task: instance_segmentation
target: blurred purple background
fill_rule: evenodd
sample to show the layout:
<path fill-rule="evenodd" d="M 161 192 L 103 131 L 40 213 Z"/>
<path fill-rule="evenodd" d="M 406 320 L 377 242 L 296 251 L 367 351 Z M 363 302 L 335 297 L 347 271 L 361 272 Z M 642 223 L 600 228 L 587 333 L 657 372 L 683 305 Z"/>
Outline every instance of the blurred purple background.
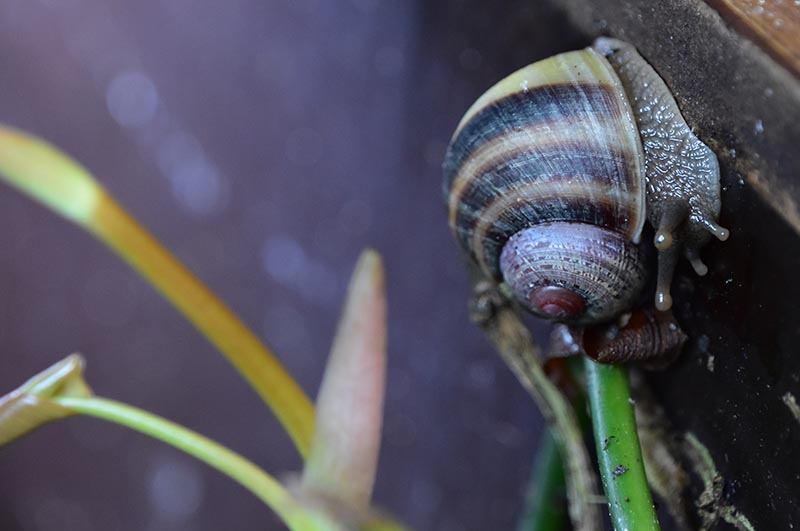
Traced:
<path fill-rule="evenodd" d="M 381 2 L 377 0 L 189 1 L 4 0 L 0 5 L 0 120 L 47 138 L 84 163 L 121 202 L 264 338 L 311 396 L 315 395 L 351 268 L 363 246 L 375 246 L 385 255 L 390 306 L 390 362 L 384 439 L 375 502 L 417 529 L 458 530 L 512 529 L 517 517 L 542 420 L 532 403 L 467 319 L 467 274 L 448 230 L 440 190 L 440 163 L 450 135 L 462 113 L 478 95 L 501 76 L 536 59 L 586 43 L 567 35 L 559 16 L 534 2 L 487 6 L 476 0 L 435 2 Z M 7 188 L 0 187 L 0 389 L 4 393 L 73 350 L 88 359 L 88 379 L 98 394 L 146 408 L 227 444 L 281 478 L 300 468 L 300 461 L 279 425 L 242 380 L 194 329 L 118 259 L 89 236 Z M 58 531 L 257 530 L 282 528 L 274 516 L 244 489 L 203 465 L 163 445 L 99 421 L 77 418 L 47 426 L 0 451 L 0 530 Z"/>

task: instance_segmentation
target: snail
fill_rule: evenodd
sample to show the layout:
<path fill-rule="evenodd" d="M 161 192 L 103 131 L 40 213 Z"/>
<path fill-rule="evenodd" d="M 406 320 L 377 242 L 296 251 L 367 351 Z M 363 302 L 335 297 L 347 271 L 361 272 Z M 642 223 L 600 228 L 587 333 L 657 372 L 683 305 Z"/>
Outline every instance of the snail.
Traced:
<path fill-rule="evenodd" d="M 612 322 L 636 306 L 647 280 L 647 246 L 640 241 L 645 219 L 654 227 L 658 261 L 655 306 L 660 312 L 671 309 L 670 283 L 681 252 L 700 276 L 708 271 L 698 253 L 713 235 L 724 242 L 730 233 L 716 222 L 721 208 L 718 162 L 714 153 L 693 134 L 663 80 L 630 43 L 601 37 L 586 49 L 559 54 L 522 68 L 494 85 L 471 106 L 459 123 L 445 156 L 443 189 L 454 236 L 487 277 L 506 287 L 520 305 L 543 318 L 578 326 Z"/>

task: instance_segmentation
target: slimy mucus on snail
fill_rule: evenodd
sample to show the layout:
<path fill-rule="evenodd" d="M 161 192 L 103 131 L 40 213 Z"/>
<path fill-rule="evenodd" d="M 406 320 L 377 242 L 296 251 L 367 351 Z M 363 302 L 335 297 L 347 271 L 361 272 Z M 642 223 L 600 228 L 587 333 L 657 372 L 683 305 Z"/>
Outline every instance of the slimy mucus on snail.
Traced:
<path fill-rule="evenodd" d="M 729 233 L 717 223 L 720 207 L 719 167 L 714 153 L 691 132 L 663 80 L 630 43 L 602 37 L 587 49 L 560 54 L 527 66 L 500 81 L 479 98 L 460 121 L 448 149 L 444 165 L 444 189 L 451 227 L 458 241 L 489 279 L 506 284 L 522 306 L 544 318 L 580 326 L 609 322 L 632 309 L 639 298 L 647 277 L 641 235 L 646 218 L 654 228 L 658 262 L 655 308 L 664 312 L 671 307 L 670 284 L 681 251 L 699 276 L 708 272 L 698 253 L 713 235 L 724 242 Z"/>

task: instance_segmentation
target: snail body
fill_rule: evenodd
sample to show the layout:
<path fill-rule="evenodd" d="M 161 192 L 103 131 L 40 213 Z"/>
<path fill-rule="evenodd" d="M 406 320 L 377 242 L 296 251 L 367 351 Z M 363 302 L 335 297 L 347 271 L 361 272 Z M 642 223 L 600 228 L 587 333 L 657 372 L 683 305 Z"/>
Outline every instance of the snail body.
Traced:
<path fill-rule="evenodd" d="M 728 233 L 715 222 L 720 210 L 718 165 L 713 152 L 693 135 L 663 81 L 629 43 L 601 37 L 591 48 L 560 54 L 528 66 L 508 76 L 484 93 L 466 113 L 454 134 L 444 162 L 444 189 L 451 227 L 457 239 L 488 278 L 507 285 L 520 305 L 545 318 L 580 325 L 608 322 L 630 310 L 637 303 L 647 279 L 646 250 L 640 241 L 645 219 L 656 229 L 655 245 L 659 252 L 656 308 L 666 311 L 671 305 L 669 285 L 681 248 L 699 275 L 708 270 L 699 259 L 699 250 L 713 234 L 724 241 Z"/>
<path fill-rule="evenodd" d="M 681 115 L 678 106 L 666 85 L 651 66 L 641 57 L 632 45 L 615 39 L 601 38 L 594 42 L 594 48 L 604 55 L 618 74 L 632 107 L 642 143 L 645 163 L 647 218 L 656 231 L 654 243 L 659 252 L 656 307 L 666 311 L 671 305 L 669 287 L 681 247 L 697 275 L 704 276 L 708 270 L 699 257 L 699 251 L 713 235 L 723 242 L 729 237 L 729 231 L 716 223 L 721 208 L 718 161 L 712 150 L 695 136 Z"/>

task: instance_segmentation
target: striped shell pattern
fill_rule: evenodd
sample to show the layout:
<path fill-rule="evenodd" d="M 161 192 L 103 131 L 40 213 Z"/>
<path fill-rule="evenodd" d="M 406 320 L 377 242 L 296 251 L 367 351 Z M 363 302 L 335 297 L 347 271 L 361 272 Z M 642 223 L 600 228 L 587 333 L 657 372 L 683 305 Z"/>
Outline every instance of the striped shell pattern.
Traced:
<path fill-rule="evenodd" d="M 645 191 L 643 150 L 628 99 L 616 74 L 603 56 L 590 48 L 554 56 L 519 70 L 489 89 L 466 113 L 453 136 L 444 164 L 444 192 L 448 207 L 450 225 L 458 241 L 490 278 L 507 282 L 521 304 L 545 317 L 582 323 L 610 320 L 634 304 L 645 282 L 644 261 L 638 244 L 645 219 Z"/>

